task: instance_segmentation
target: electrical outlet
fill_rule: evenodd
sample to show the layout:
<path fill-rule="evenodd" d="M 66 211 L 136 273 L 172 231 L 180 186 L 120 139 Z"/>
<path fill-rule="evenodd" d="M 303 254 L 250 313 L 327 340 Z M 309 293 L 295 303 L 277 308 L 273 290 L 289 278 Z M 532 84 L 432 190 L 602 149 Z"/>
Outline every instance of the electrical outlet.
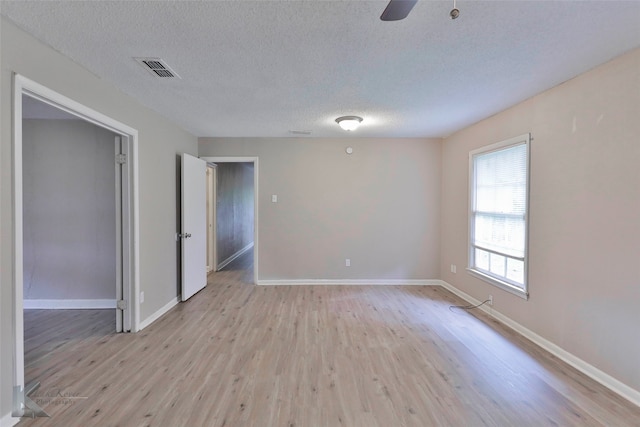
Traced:
<path fill-rule="evenodd" d="M 346 267 L 350 267 L 351 265 L 351 260 L 347 258 L 346 260 L 345 258 L 345 265 Z"/>
<path fill-rule="evenodd" d="M 450 269 L 452 273 L 456 273 L 457 267 L 455 264 L 451 264 Z"/>
<path fill-rule="evenodd" d="M 490 294 L 487 299 L 488 301 L 488 305 L 492 306 L 493 304 L 493 296 Z"/>
<path fill-rule="evenodd" d="M 142 290 L 140 293 L 140 303 L 144 303 L 144 293 Z"/>

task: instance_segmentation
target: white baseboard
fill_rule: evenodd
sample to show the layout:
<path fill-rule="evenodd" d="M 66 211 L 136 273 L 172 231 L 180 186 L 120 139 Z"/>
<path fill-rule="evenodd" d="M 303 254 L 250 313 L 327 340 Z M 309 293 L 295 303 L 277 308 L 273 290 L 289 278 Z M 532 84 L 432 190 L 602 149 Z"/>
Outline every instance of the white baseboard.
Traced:
<path fill-rule="evenodd" d="M 22 418 L 12 417 L 10 412 L 9 414 L 5 414 L 1 419 L 0 417 L 0 427 L 12 427 L 16 425 L 21 419 Z"/>
<path fill-rule="evenodd" d="M 147 327 L 148 326 L 179 303 L 180 297 L 178 296 L 171 300 L 164 306 L 148 317 L 140 323 L 139 327 L 139 331 Z"/>
<path fill-rule="evenodd" d="M 412 285 L 423 286 L 427 285 L 432 286 L 437 286 L 441 285 L 441 280 L 424 280 L 402 279 L 330 279 L 303 279 L 301 280 L 258 280 L 258 285 L 268 285 L 272 286 L 281 285 L 286 285 L 290 286 L 295 285 Z"/>
<path fill-rule="evenodd" d="M 625 384 L 569 352 L 504 315 L 492 308 L 483 305 L 478 308 L 510 328 L 581 372 L 638 406 L 640 406 L 640 392 Z M 474 298 L 444 281 L 441 281 L 441 286 L 473 305 L 477 305 L 483 302 Z"/>
<path fill-rule="evenodd" d="M 23 309 L 116 309 L 116 299 L 23 299 Z"/>
<path fill-rule="evenodd" d="M 236 259 L 241 256 L 245 253 L 250 250 L 254 247 L 254 242 L 251 242 L 246 246 L 235 253 L 223 261 L 219 263 L 217 267 L 217 271 L 221 270 Z"/>

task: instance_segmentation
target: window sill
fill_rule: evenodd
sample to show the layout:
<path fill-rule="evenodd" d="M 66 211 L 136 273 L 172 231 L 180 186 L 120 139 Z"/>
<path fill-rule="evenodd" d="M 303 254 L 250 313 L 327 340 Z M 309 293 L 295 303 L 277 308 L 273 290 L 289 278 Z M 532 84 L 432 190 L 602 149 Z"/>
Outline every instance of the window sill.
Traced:
<path fill-rule="evenodd" d="M 471 275 L 495 286 L 517 296 L 526 300 L 528 300 L 529 296 L 528 292 L 527 292 L 522 289 L 512 285 L 508 283 L 497 279 L 472 268 L 467 268 L 467 272 Z"/>

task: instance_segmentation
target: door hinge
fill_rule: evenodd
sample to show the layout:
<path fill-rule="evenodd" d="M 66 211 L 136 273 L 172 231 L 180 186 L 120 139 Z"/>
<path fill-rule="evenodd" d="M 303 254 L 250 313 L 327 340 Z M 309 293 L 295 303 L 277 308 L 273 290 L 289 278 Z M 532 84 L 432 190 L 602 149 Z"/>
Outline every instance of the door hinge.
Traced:
<path fill-rule="evenodd" d="M 116 163 L 121 164 L 125 164 L 126 162 L 126 154 L 116 154 Z"/>
<path fill-rule="evenodd" d="M 117 309 L 122 310 L 126 310 L 127 308 L 127 301 L 125 300 L 118 300 L 117 303 Z"/>

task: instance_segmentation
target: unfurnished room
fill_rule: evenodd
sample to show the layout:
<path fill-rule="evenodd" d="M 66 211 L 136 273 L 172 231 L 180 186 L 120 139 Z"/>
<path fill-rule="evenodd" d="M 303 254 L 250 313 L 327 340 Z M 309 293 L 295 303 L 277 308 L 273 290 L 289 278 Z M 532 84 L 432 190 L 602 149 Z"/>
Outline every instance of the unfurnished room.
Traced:
<path fill-rule="evenodd" d="M 16 1 L 0 0 L 0 426 L 187 426 L 312 427 L 639 426 L 640 422 L 640 1 L 347 0 L 343 1 Z"/>

